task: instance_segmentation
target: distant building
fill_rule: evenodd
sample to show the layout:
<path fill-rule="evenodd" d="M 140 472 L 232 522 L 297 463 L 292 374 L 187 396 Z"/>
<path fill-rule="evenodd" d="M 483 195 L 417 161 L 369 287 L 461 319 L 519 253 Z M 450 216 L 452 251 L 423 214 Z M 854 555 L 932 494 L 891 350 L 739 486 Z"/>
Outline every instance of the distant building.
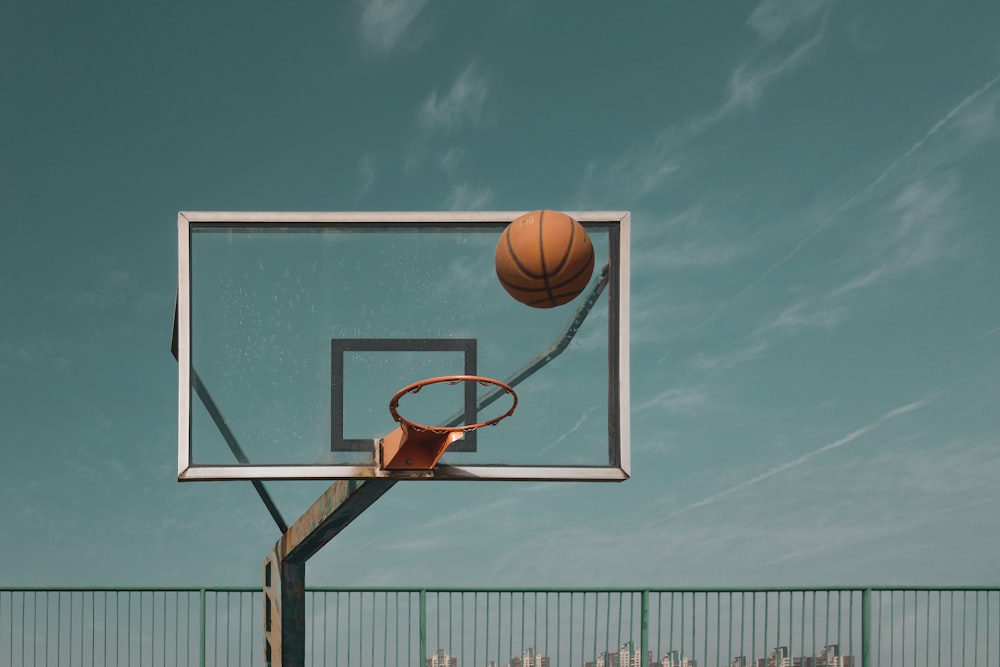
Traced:
<path fill-rule="evenodd" d="M 766 662 L 766 667 L 792 667 L 792 661 L 790 657 L 788 647 L 784 646 L 780 646 L 772 650 L 768 656 Z"/>
<path fill-rule="evenodd" d="M 732 657 L 728 667 L 856 667 L 853 656 L 841 656 L 839 644 L 832 644 L 825 647 L 814 655 L 793 657 L 788 647 L 777 647 L 770 652 L 766 658 L 751 659 L 744 656 Z M 659 667 L 675 667 L 676 663 L 672 664 L 668 662 L 665 656 Z"/>
<path fill-rule="evenodd" d="M 618 663 L 619 667 L 648 667 L 653 664 L 651 651 L 647 651 L 646 657 L 644 661 L 640 649 L 635 646 L 634 642 L 630 641 L 621 645 L 618 656 Z"/>
<path fill-rule="evenodd" d="M 792 667 L 856 667 L 852 656 L 841 656 L 839 644 L 832 644 L 825 647 L 813 656 L 808 656 L 794 659 Z"/>
<path fill-rule="evenodd" d="M 538 655 L 533 648 L 526 648 L 518 659 L 517 657 L 511 659 L 510 667 L 550 667 L 550 660 L 548 656 Z"/>
<path fill-rule="evenodd" d="M 619 653 L 600 652 L 596 658 L 594 665 L 594 667 L 619 667 Z"/>
<path fill-rule="evenodd" d="M 670 650 L 661 657 L 657 667 L 697 667 L 697 660 L 680 656 L 679 652 L 675 650 Z"/>
<path fill-rule="evenodd" d="M 432 657 L 425 659 L 425 667 L 458 667 L 458 659 L 451 657 L 447 651 L 443 649 L 438 649 Z"/>

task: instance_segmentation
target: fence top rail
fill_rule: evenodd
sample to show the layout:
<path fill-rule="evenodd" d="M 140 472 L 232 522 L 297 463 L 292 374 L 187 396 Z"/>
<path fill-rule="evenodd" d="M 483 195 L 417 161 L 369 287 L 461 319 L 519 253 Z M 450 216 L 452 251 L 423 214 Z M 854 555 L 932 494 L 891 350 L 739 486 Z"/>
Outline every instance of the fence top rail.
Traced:
<path fill-rule="evenodd" d="M 1000 585 L 942 585 L 850 586 L 743 587 L 552 587 L 486 588 L 464 587 L 307 587 L 307 593 L 378 593 L 481 594 L 605 594 L 609 593 L 638 594 L 730 594 L 820 593 L 895 592 L 1000 592 Z M 41 587 L 35 586 L 0 586 L 0 593 L 180 593 L 260 593 L 261 587 L 235 586 L 211 586 L 109 587 L 75 586 Z"/>

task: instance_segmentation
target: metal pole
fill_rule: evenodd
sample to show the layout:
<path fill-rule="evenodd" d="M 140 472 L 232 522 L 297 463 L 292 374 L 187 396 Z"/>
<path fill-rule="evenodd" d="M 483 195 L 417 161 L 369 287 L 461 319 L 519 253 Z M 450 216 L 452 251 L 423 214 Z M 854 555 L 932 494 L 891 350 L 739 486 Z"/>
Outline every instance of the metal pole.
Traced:
<path fill-rule="evenodd" d="M 861 667 L 871 667 L 871 597 L 872 593 L 871 589 L 865 589 L 862 593 L 861 628 L 862 632 L 861 643 Z"/>
<path fill-rule="evenodd" d="M 639 665 L 644 666 L 650 663 L 647 657 L 649 645 L 649 591 L 645 590 L 641 592 L 641 611 L 640 622 L 641 626 L 640 635 L 640 660 Z"/>
<path fill-rule="evenodd" d="M 203 587 L 199 592 L 200 625 L 199 646 L 199 663 L 200 667 L 205 667 L 206 663 L 206 591 Z"/>
<path fill-rule="evenodd" d="M 417 667 L 422 667 L 427 657 L 427 630 L 426 607 L 426 590 L 420 590 L 419 595 L 419 661 Z"/>

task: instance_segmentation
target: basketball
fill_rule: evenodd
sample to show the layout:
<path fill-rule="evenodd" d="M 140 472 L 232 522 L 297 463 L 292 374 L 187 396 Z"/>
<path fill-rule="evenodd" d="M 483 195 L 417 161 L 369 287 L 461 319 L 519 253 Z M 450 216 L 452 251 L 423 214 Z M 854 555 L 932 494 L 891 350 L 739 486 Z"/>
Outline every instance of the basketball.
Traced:
<path fill-rule="evenodd" d="M 592 275 L 595 261 L 592 242 L 581 224 L 570 216 L 552 210 L 540 210 L 521 215 L 508 225 L 502 234 L 496 249 L 495 262 L 498 279 L 505 290 L 517 301 L 535 308 L 550 308 L 564 304 L 576 298 L 586 287 Z"/>

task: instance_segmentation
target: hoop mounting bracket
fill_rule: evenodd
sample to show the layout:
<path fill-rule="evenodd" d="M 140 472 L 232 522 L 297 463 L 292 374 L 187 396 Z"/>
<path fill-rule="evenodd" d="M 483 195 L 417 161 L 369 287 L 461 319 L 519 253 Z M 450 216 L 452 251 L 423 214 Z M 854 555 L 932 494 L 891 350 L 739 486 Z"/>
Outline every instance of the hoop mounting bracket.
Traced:
<path fill-rule="evenodd" d="M 432 470 L 450 445 L 464 436 L 463 432 L 451 432 L 441 433 L 411 428 L 405 424 L 401 425 L 385 436 L 379 443 L 382 464 L 382 468 L 389 470 Z"/>

